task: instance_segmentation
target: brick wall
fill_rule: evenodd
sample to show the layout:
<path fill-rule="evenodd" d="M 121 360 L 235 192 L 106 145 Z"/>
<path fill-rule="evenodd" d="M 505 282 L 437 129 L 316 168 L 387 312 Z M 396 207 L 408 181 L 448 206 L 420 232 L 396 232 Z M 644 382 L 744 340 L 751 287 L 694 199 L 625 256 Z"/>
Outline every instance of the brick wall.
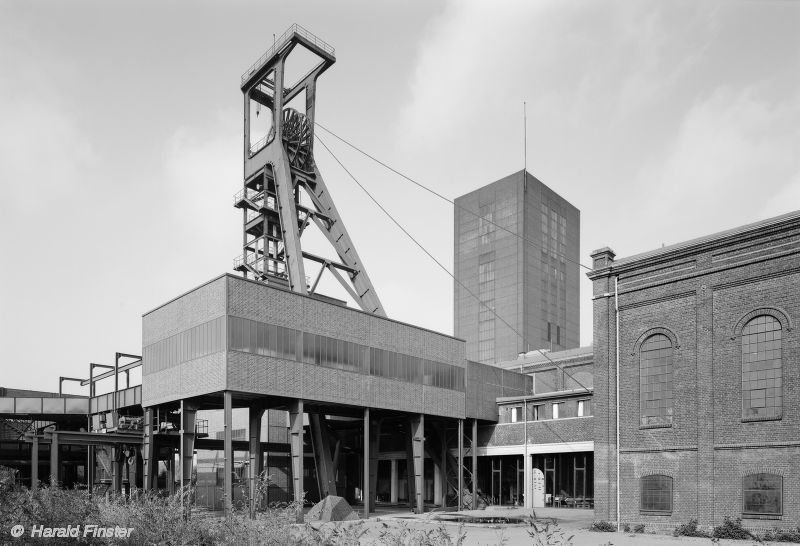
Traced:
<path fill-rule="evenodd" d="M 589 275 L 594 283 L 595 394 L 595 473 L 596 519 L 615 520 L 615 368 L 616 350 L 613 278 L 619 277 L 620 333 L 620 492 L 622 521 L 670 526 L 696 518 L 705 526 L 719 524 L 725 516 L 742 517 L 742 478 L 749 473 L 766 472 L 783 475 L 783 515 L 776 520 L 744 519 L 752 527 L 792 527 L 800 524 L 800 487 L 796 471 L 800 450 L 800 343 L 794 324 L 800 313 L 800 213 L 796 213 L 629 259 L 613 261 L 613 254 L 594 253 L 595 269 Z M 747 318 L 759 314 L 761 309 L 773 309 L 782 320 L 783 414 L 780 420 L 746 422 L 742 420 L 742 370 L 741 339 L 737 333 Z M 639 389 L 639 344 L 654 332 L 664 333 L 674 341 L 674 411 L 672 427 L 647 429 L 640 424 Z M 639 512 L 639 478 L 650 473 L 667 474 L 674 479 L 673 514 L 654 516 Z"/>

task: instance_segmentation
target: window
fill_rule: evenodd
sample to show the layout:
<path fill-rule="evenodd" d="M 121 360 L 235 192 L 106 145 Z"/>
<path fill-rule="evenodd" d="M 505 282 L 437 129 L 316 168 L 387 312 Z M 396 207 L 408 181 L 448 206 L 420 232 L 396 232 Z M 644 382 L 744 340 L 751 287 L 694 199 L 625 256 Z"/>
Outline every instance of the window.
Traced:
<path fill-rule="evenodd" d="M 544 414 L 543 407 L 542 405 L 532 405 L 531 408 L 531 421 L 537 421 L 543 418 Z"/>
<path fill-rule="evenodd" d="M 581 400 L 579 402 L 578 400 L 577 415 L 578 417 L 582 417 L 585 416 L 585 401 Z"/>
<path fill-rule="evenodd" d="M 553 419 L 557 419 L 559 418 L 560 410 L 561 403 L 553 403 L 552 406 L 552 417 Z"/>
<path fill-rule="evenodd" d="M 641 478 L 640 482 L 641 492 L 641 498 L 640 507 L 641 511 L 652 512 L 670 513 L 672 511 L 673 479 L 665 475 L 649 475 Z"/>
<path fill-rule="evenodd" d="M 745 325 L 742 331 L 742 419 L 777 419 L 782 417 L 782 350 L 781 346 L 782 328 L 780 322 L 770 315 L 763 315 L 754 318 Z"/>
<path fill-rule="evenodd" d="M 512 407 L 511 410 L 511 417 L 510 422 L 515 423 L 521 420 L 522 412 L 522 408 L 518 406 L 516 407 Z"/>
<path fill-rule="evenodd" d="M 782 515 L 782 477 L 779 475 L 764 473 L 759 473 L 746 476 L 743 479 L 743 515 Z"/>
<path fill-rule="evenodd" d="M 641 425 L 671 426 L 673 415 L 673 349 L 671 340 L 663 334 L 656 334 L 649 337 L 642 345 L 640 349 L 640 407 Z"/>

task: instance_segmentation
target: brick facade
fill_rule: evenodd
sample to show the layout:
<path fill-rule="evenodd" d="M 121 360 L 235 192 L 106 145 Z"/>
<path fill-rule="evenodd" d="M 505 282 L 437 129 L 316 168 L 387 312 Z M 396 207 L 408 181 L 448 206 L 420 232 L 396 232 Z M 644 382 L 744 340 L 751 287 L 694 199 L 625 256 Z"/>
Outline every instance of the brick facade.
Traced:
<path fill-rule="evenodd" d="M 620 514 L 622 522 L 673 525 L 696 517 L 705 526 L 720 524 L 725 516 L 744 517 L 746 524 L 755 527 L 793 527 L 800 524 L 800 484 L 795 470 L 800 459 L 800 340 L 794 325 L 800 310 L 800 212 L 616 261 L 612 250 L 604 248 L 593 253 L 594 269 L 588 276 L 593 280 L 595 367 L 594 388 L 596 520 L 616 520 L 616 357 L 619 349 Z M 749 319 L 766 314 L 777 318 L 781 325 L 783 399 L 781 418 L 771 420 L 743 419 L 742 354 L 741 329 Z M 642 424 L 640 416 L 640 361 L 642 343 L 653 334 L 666 335 L 672 346 L 672 426 Z M 743 515 L 742 483 L 744 476 L 760 472 L 782 476 L 782 515 L 775 517 Z M 673 478 L 672 512 L 656 515 L 640 510 L 640 477 L 657 473 Z M 616 337 L 615 279 L 618 283 L 619 346 Z"/>

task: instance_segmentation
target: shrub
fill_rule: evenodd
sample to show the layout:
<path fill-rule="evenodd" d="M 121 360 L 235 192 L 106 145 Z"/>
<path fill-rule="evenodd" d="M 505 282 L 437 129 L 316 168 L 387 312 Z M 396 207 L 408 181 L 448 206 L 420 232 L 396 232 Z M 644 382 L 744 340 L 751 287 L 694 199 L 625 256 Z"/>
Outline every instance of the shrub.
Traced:
<path fill-rule="evenodd" d="M 687 523 L 678 525 L 673 532 L 673 536 L 699 537 L 703 537 L 707 538 L 711 535 L 699 529 L 698 528 L 698 519 L 692 519 Z"/>
<path fill-rule="evenodd" d="M 530 521 L 530 527 L 527 532 L 534 546 L 571 546 L 574 535 L 566 537 L 564 532 L 555 520 L 549 520 L 540 522 Z"/>
<path fill-rule="evenodd" d="M 639 524 L 634 527 L 634 533 L 638 533 L 640 534 L 645 532 L 645 525 L 643 524 Z"/>
<path fill-rule="evenodd" d="M 741 518 L 732 519 L 726 516 L 722 524 L 713 528 L 712 535 L 713 538 L 724 539 L 729 539 L 744 540 L 757 538 L 749 531 L 742 526 L 741 522 Z"/>
<path fill-rule="evenodd" d="M 763 541 L 778 542 L 795 542 L 800 543 L 800 527 L 793 530 L 774 529 L 766 532 L 762 538 Z"/>
<path fill-rule="evenodd" d="M 593 522 L 589 529 L 590 531 L 599 532 L 615 532 L 617 529 L 615 524 L 610 522 L 603 521 L 597 521 Z"/>

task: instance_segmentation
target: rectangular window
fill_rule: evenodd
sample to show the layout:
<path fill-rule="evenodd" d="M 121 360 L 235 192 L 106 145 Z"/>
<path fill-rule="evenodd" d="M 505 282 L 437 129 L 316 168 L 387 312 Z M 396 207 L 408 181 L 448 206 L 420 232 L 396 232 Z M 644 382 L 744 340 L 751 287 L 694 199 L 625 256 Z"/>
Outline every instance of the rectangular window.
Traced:
<path fill-rule="evenodd" d="M 640 510 L 646 512 L 651 512 L 670 513 L 672 510 L 673 480 L 671 477 L 663 475 L 651 475 L 640 478 Z"/>
<path fill-rule="evenodd" d="M 554 419 L 558 419 L 560 414 L 560 409 L 561 403 L 553 403 L 552 406 L 552 418 Z"/>
<path fill-rule="evenodd" d="M 585 402 L 581 400 L 582 401 L 578 401 L 577 415 L 578 417 L 582 417 L 585 415 L 584 410 L 585 412 L 585 408 L 584 406 Z"/>
<path fill-rule="evenodd" d="M 782 477 L 779 475 L 763 473 L 748 475 L 743 478 L 743 515 L 782 515 Z"/>

